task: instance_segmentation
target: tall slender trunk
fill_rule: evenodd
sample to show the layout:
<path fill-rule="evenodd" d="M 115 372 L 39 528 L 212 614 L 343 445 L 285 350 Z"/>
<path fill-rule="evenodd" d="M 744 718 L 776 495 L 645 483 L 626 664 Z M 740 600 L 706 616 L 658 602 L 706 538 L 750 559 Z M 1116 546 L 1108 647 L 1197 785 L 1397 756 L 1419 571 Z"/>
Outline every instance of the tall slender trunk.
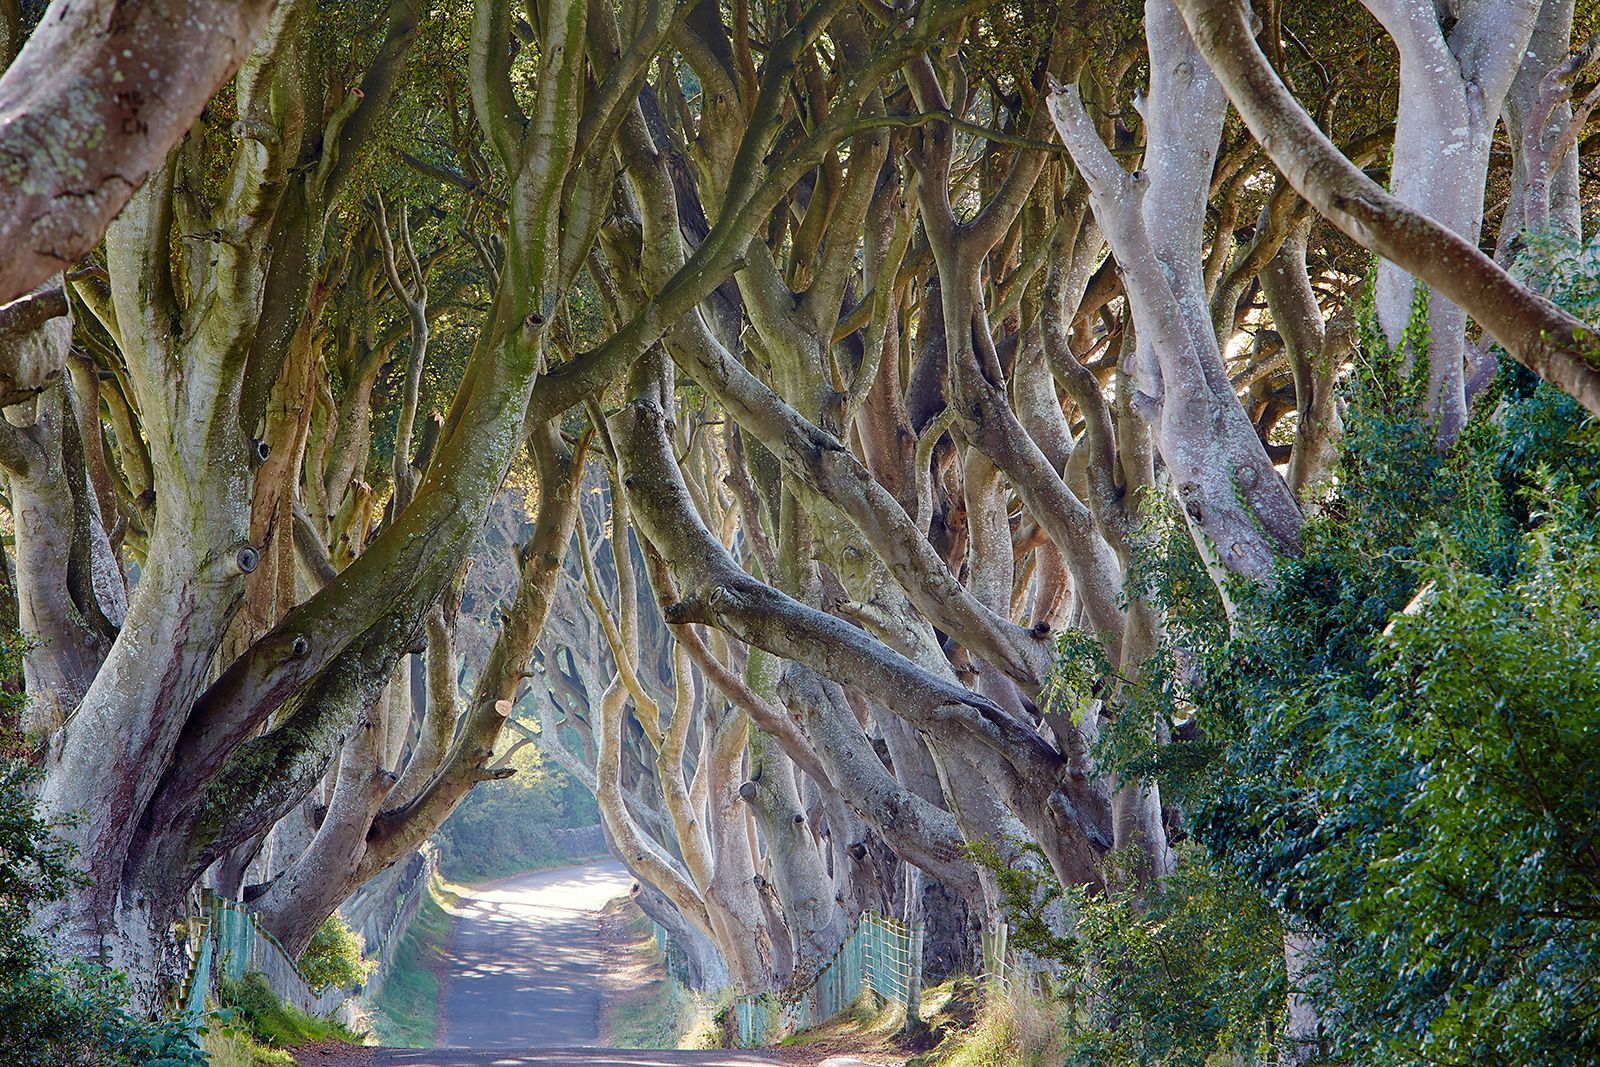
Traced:
<path fill-rule="evenodd" d="M 1392 163 L 1392 191 L 1398 200 L 1475 243 L 1481 231 L 1491 144 L 1502 106 L 1529 43 L 1541 0 L 1495 0 L 1470 7 L 1448 34 L 1433 7 L 1390 0 L 1367 0 L 1367 5 L 1395 41 L 1400 57 L 1400 94 Z M 1449 444 L 1466 424 L 1466 311 L 1435 293 L 1428 303 L 1429 408 L 1436 419 L 1439 443 Z M 1412 276 L 1386 259 L 1379 266 L 1374 303 L 1379 323 L 1391 344 L 1397 343 L 1412 319 L 1416 283 Z"/>

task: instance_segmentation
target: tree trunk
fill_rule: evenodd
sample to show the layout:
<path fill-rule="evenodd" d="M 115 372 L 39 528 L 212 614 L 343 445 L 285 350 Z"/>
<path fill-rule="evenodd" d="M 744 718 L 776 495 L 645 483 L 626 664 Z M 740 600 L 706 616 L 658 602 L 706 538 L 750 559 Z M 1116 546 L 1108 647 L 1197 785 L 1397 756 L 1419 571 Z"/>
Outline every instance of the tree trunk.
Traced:
<path fill-rule="evenodd" d="M 1490 147 L 1503 102 L 1526 52 L 1541 0 L 1494 0 L 1465 7 L 1455 27 L 1446 34 L 1433 7 L 1394 0 L 1368 0 L 1366 5 L 1394 39 L 1400 55 L 1400 92 L 1392 164 L 1391 192 L 1403 204 L 1476 244 L 1482 227 Z M 1429 409 L 1436 419 L 1439 443 L 1450 444 L 1466 423 L 1466 310 L 1436 294 L 1428 302 Z M 1415 279 L 1390 260 L 1379 265 L 1374 304 L 1380 326 L 1392 345 L 1397 343 L 1413 317 Z"/>
<path fill-rule="evenodd" d="M 1468 312 L 1513 359 L 1577 400 L 1591 413 L 1600 414 L 1600 348 L 1590 327 L 1517 282 L 1465 237 L 1418 212 L 1382 190 L 1344 157 L 1304 112 L 1259 49 L 1238 0 L 1179 0 L 1195 41 L 1248 126 L 1295 189 L 1332 222 L 1359 243 L 1401 267 Z"/>

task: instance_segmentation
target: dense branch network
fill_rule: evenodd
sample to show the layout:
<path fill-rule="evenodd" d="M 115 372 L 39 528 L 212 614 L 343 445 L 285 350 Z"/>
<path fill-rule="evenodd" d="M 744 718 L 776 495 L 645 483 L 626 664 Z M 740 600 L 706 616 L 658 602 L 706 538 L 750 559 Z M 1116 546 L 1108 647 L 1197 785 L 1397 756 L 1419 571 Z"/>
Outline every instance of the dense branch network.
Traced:
<path fill-rule="evenodd" d="M 62 947 L 140 975 L 146 1007 L 177 965 L 168 930 L 201 884 L 246 902 L 292 953 L 360 886 L 406 857 L 529 742 L 595 794 L 608 839 L 705 984 L 756 992 L 811 980 L 868 908 L 937 926 L 948 966 L 973 968 L 1010 901 L 996 864 L 1099 894 L 1146 893 L 1178 871 L 1186 818 L 1156 769 L 1109 766 L 1107 737 L 1133 729 L 1158 748 L 1190 744 L 1153 693 L 1194 652 L 1148 574 L 1169 562 L 1172 529 L 1239 634 L 1331 493 L 1344 424 L 1340 385 L 1379 335 L 1406 350 L 1427 372 L 1424 412 L 1440 449 L 1453 446 L 1494 366 L 1488 345 L 1600 413 L 1600 341 L 1481 249 L 1487 231 L 1518 248 L 1578 204 L 1595 46 L 1550 57 L 1534 0 L 1482 3 L 1446 27 L 1430 4 L 1369 2 L 1371 34 L 1393 46 L 1341 58 L 1324 10 L 1251 12 L 1241 0 L 1150 0 L 1146 5 L 753 3 L 551 0 L 526 19 L 508 0 L 374 5 L 375 19 L 305 0 L 275 4 L 140 5 L 140 19 L 91 34 L 117 5 L 51 5 L 0 87 L 0 246 L 25 250 L 0 271 L 0 459 L 14 536 L 7 616 L 27 638 L 25 729 L 89 878 L 47 917 Z M 90 142 L 80 125 L 132 107 L 90 76 L 113 41 L 172 81 L 147 139 Z M 1378 254 L 1372 330 L 1355 325 L 1367 252 Z M 1462 139 L 1428 125 L 1459 104 Z M 1392 154 L 1387 191 L 1365 172 Z M 1484 205 L 1504 185 L 1503 219 Z"/>

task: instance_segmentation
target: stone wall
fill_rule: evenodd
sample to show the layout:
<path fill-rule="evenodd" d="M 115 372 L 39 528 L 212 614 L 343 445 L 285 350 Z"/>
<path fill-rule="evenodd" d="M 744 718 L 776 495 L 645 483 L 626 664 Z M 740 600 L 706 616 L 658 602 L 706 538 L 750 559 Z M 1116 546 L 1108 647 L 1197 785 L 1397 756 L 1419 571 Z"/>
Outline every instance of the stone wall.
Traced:
<path fill-rule="evenodd" d="M 574 859 L 583 858 L 607 853 L 607 846 L 602 826 L 596 825 L 591 827 L 562 828 L 551 831 L 550 836 L 557 850 Z"/>
<path fill-rule="evenodd" d="M 429 882 L 436 871 L 436 855 L 431 846 L 425 846 L 362 885 L 339 910 L 347 923 L 363 937 L 365 956 L 378 964 L 368 981 L 362 994 L 369 999 L 375 996 L 389 973 L 396 950 L 420 907 Z"/>

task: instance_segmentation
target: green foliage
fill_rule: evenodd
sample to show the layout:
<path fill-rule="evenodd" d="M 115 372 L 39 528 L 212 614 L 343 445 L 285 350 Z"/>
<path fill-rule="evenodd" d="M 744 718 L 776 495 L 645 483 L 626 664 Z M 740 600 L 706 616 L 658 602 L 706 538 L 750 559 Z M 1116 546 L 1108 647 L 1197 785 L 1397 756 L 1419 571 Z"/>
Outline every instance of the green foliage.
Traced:
<path fill-rule="evenodd" d="M 1600 429 L 1574 402 L 1508 361 L 1456 445 L 1441 451 L 1423 397 L 1428 297 L 1419 289 L 1407 333 L 1391 348 L 1367 316 L 1350 386 L 1346 436 L 1331 495 L 1304 529 L 1302 556 L 1280 562 L 1272 586 L 1240 591 L 1232 624 L 1200 583 L 1183 526 L 1154 510 L 1144 523 L 1153 561 L 1131 576 L 1130 593 L 1162 604 L 1169 622 L 1164 648 L 1136 681 L 1101 673 L 1083 649 L 1064 639 L 1051 697 L 1074 711 L 1116 684 L 1174 731 L 1192 715 L 1201 740 L 1152 744 L 1147 721 L 1107 728 L 1095 754 L 1123 774 L 1155 774 L 1167 799 L 1182 802 L 1194 834 L 1177 876 L 1144 896 L 1065 897 L 1085 958 L 1070 974 L 1082 1006 L 1073 1062 L 1200 1064 L 1222 1052 L 1233 1062 L 1261 1062 L 1278 1041 L 1286 987 L 1280 946 L 1285 923 L 1308 932 L 1319 946 L 1307 995 L 1324 1024 L 1320 1063 L 1565 1065 L 1600 1062 L 1600 1017 L 1593 988 L 1600 963 L 1600 537 Z M 1534 239 L 1519 266 L 1524 275 L 1581 316 L 1600 318 L 1600 247 Z"/>
<path fill-rule="evenodd" d="M 1172 610 L 1168 625 L 1169 644 L 1180 647 L 1212 643 L 1226 636 L 1227 626 L 1220 594 L 1191 536 L 1180 504 L 1170 493 L 1153 488 L 1142 492 L 1136 502 L 1135 522 L 1131 535 L 1130 565 L 1125 586 L 1125 600 L 1163 604 Z"/>
<path fill-rule="evenodd" d="M 1071 998 L 1079 1007 L 1067 1065 L 1148 1064 L 1203 1067 L 1220 1054 L 1233 1063 L 1262 1062 L 1274 1053 L 1286 991 L 1281 922 L 1253 888 L 1192 849 L 1185 850 L 1179 870 L 1157 888 L 1138 895 L 1131 891 L 1092 895 L 1079 887 L 1070 894 L 1075 933 L 1090 949 L 1079 966 L 1068 972 Z"/>
<path fill-rule="evenodd" d="M 88 1067 L 178 1067 L 204 1063 L 203 1054 L 175 1023 L 140 1021 L 126 1010 L 127 989 L 122 975 L 77 961 L 54 962 L 29 922 L 38 912 L 73 888 L 81 879 L 71 865 L 72 851 L 57 835 L 30 792 L 40 773 L 28 763 L 26 742 L 12 730 L 0 730 L 0 1062 L 12 1067 Z M 26 644 L 15 634 L 0 635 L 0 678 L 16 676 Z M 0 723 L 13 720 L 23 698 L 0 690 Z"/>
<path fill-rule="evenodd" d="M 1079 721 L 1103 700 L 1116 711 L 1101 720 L 1092 755 L 1099 764 L 1117 768 L 1128 777 L 1156 776 L 1169 788 L 1183 789 L 1195 775 L 1204 773 L 1214 751 L 1207 741 L 1175 746 L 1164 742 L 1192 716 L 1193 709 L 1181 684 L 1180 659 L 1187 658 L 1187 649 L 1212 645 L 1227 636 L 1228 626 L 1220 595 L 1193 541 L 1178 502 L 1166 492 L 1147 492 L 1139 499 L 1130 568 L 1124 590 L 1125 607 L 1137 602 L 1161 604 L 1169 609 L 1165 638 L 1132 677 L 1113 668 L 1097 638 L 1082 630 L 1066 629 L 1056 637 L 1053 669 L 1041 696 L 1046 705 Z"/>
<path fill-rule="evenodd" d="M 1184 848 L 1178 872 L 1155 889 L 1092 893 L 1083 887 L 1063 887 L 1035 872 L 1049 868 L 1008 862 L 991 843 L 970 847 L 973 859 L 995 877 L 1009 928 L 1008 947 L 1055 965 L 1054 993 L 1071 1019 L 1066 1067 L 1145 1064 L 1204 1067 L 1219 1053 L 1236 1062 L 1258 1062 L 1274 1049 L 1286 990 L 1281 922 L 1255 889 L 1214 863 L 1197 848 Z M 1133 885 L 1131 877 L 1112 877 L 1114 884 Z"/>
<path fill-rule="evenodd" d="M 1375 648 L 1381 691 L 1372 711 L 1392 737 L 1397 757 L 1417 768 L 1393 826 L 1379 841 L 1348 920 L 1362 939 L 1362 955 L 1381 975 L 1405 976 L 1392 987 L 1380 985 L 1373 1011 L 1384 1011 L 1397 993 L 1408 1006 L 1413 988 L 1442 987 L 1445 997 L 1417 1042 L 1423 1057 L 1439 1062 L 1482 1062 L 1503 1057 L 1518 1063 L 1566 1063 L 1578 1049 L 1600 1055 L 1600 1027 L 1591 990 L 1600 960 L 1600 818 L 1600 563 L 1592 497 L 1573 506 L 1576 488 L 1525 535 L 1519 573 L 1508 584 L 1454 565 L 1445 553 L 1430 562 L 1421 610 L 1399 618 Z M 1361 989 L 1345 998 L 1364 1003 L 1372 991 Z M 1373 1043 L 1372 1054 L 1383 1054 L 1393 1042 Z"/>
<path fill-rule="evenodd" d="M 1069 628 L 1060 632 L 1055 639 L 1055 660 L 1051 675 L 1041 694 L 1043 702 L 1078 723 L 1089 713 L 1100 696 L 1104 680 L 1112 674 L 1112 668 L 1099 641 L 1088 631 Z"/>
<path fill-rule="evenodd" d="M 303 1044 L 332 1039 L 358 1043 L 359 1037 L 335 1021 L 315 1018 L 280 1002 L 273 993 L 264 974 L 251 972 L 238 982 L 223 981 L 218 988 L 218 999 L 226 1011 L 225 1020 L 250 1034 L 253 1040 L 274 1048 L 288 1048 Z"/>
<path fill-rule="evenodd" d="M 552 829 L 592 825 L 599 821 L 593 797 L 569 776 L 548 765 L 536 745 L 526 745 L 511 758 L 517 773 L 506 779 L 484 783 L 473 790 L 433 838 L 440 848 L 441 866 L 451 880 L 473 883 L 582 858 L 568 855 L 554 844 L 549 833 Z"/>
<path fill-rule="evenodd" d="M 1325 1056 L 1334 1063 L 1569 1064 L 1600 1059 L 1600 1025 L 1591 988 L 1600 964 L 1595 802 L 1600 796 L 1600 557 L 1600 433 L 1574 402 L 1509 365 L 1456 446 L 1441 452 L 1421 408 L 1422 376 L 1401 370 L 1425 346 L 1426 298 L 1419 297 L 1408 336 L 1391 351 L 1370 331 L 1358 365 L 1336 495 L 1305 531 L 1303 557 L 1281 564 L 1276 583 L 1243 603 L 1236 634 L 1202 649 L 1192 699 L 1219 758 L 1187 792 L 1196 835 L 1226 871 L 1235 873 L 1324 944 L 1311 994 L 1327 1026 Z M 1535 252 L 1562 269 L 1547 290 L 1593 314 L 1600 254 L 1540 242 Z"/>
<path fill-rule="evenodd" d="M 119 974 L 79 962 L 53 966 L 35 965 L 24 971 L 0 973 L 0 1061 L 12 1067 L 199 1067 L 205 1063 L 204 1054 L 178 1024 L 164 1021 L 148 1022 L 134 1017 L 126 1009 L 126 980 Z"/>
<path fill-rule="evenodd" d="M 298 962 L 299 969 L 313 987 L 337 986 L 342 987 L 356 986 L 363 982 L 376 965 L 363 957 L 364 945 L 360 935 L 336 912 L 317 930 Z"/>
<path fill-rule="evenodd" d="M 1044 879 L 1037 871 L 1049 869 L 1046 855 L 1037 844 L 1029 842 L 1020 844 L 1021 850 L 1037 860 L 1037 864 L 1018 864 L 992 841 L 979 840 L 966 844 L 968 856 L 975 864 L 988 870 L 996 883 L 1009 928 L 1009 944 L 1018 950 L 1039 959 L 1074 967 L 1080 966 L 1083 958 L 1078 939 L 1058 932 L 1060 924 L 1055 919 L 1067 891 L 1052 879 Z"/>

